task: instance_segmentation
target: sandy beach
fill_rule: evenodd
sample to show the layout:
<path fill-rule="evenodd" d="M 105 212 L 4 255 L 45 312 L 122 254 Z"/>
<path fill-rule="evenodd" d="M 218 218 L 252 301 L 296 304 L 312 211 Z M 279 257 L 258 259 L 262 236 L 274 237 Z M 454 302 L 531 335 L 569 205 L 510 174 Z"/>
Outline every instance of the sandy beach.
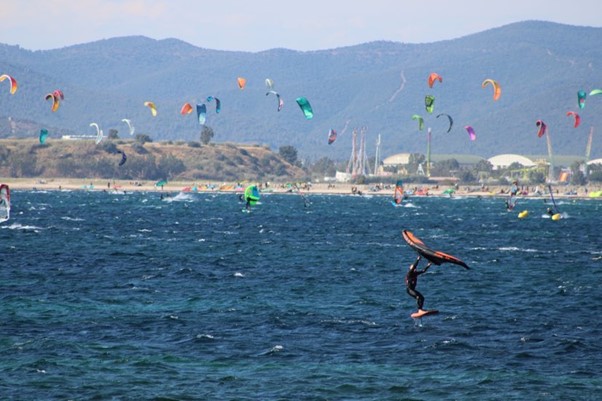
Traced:
<path fill-rule="evenodd" d="M 0 183 L 8 184 L 11 190 L 72 190 L 119 191 L 168 192 L 172 193 L 183 192 L 242 192 L 249 182 L 183 181 L 170 181 L 163 188 L 155 186 L 156 181 L 140 181 L 91 179 L 54 178 L 50 179 L 30 178 L 0 178 Z M 509 186 L 492 186 L 486 187 L 461 185 L 456 188 L 448 185 L 420 184 L 409 183 L 405 188 L 410 196 L 432 196 L 449 197 L 449 190 L 454 189 L 453 196 L 490 197 L 506 197 Z M 348 183 L 321 183 L 297 183 L 301 192 L 306 194 L 357 195 L 364 195 L 393 196 L 393 184 L 371 184 L 359 185 Z M 591 198 L 590 193 L 602 191 L 602 186 L 595 186 L 581 187 L 566 185 L 557 185 L 553 187 L 555 198 Z M 264 193 L 287 193 L 296 192 L 290 183 L 254 183 L 260 186 L 260 190 Z M 537 186 L 524 186 L 522 196 L 533 197 L 545 197 L 545 185 Z"/>

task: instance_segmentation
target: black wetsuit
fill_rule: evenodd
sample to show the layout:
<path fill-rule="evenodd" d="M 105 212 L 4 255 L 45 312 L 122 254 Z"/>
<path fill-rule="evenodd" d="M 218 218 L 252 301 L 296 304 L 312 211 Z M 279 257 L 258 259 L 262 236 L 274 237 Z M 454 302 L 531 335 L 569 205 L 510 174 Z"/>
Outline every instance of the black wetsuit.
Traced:
<path fill-rule="evenodd" d="M 416 299 L 418 308 L 420 311 L 423 307 L 424 301 L 424 296 L 419 292 L 415 288 L 417 284 L 417 279 L 419 275 L 425 273 L 426 269 L 422 270 L 410 269 L 406 275 L 406 290 L 409 295 Z M 415 264 L 419 263 L 417 261 Z"/>

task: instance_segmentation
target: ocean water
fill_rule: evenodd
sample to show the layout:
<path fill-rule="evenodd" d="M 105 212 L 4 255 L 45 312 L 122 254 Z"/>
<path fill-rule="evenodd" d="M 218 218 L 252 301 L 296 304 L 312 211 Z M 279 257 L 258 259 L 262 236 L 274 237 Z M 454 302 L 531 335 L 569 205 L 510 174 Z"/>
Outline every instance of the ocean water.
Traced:
<path fill-rule="evenodd" d="M 310 196 L 309 208 L 297 194 L 265 194 L 251 213 L 243 213 L 236 194 L 180 194 L 161 200 L 158 193 L 44 192 L 14 190 L 11 220 L 0 226 L 3 259 L 0 278 L 0 400 L 600 400 L 602 396 L 602 242 L 600 235 L 602 202 L 589 200 L 561 201 L 559 206 L 566 216 L 558 222 L 544 217 L 544 200 L 521 200 L 515 212 L 506 213 L 502 199 L 450 198 L 411 198 L 405 207 L 392 207 L 389 196 Z M 419 278 L 418 289 L 426 298 L 425 306 L 441 312 L 417 322 L 408 316 L 416 309 L 415 301 L 405 293 L 404 274 L 415 256 L 400 235 L 407 228 L 430 245 L 459 257 L 470 265 L 470 271 L 451 264 L 435 266 Z M 519 221 L 517 213 L 529 209 L 530 216 Z"/>

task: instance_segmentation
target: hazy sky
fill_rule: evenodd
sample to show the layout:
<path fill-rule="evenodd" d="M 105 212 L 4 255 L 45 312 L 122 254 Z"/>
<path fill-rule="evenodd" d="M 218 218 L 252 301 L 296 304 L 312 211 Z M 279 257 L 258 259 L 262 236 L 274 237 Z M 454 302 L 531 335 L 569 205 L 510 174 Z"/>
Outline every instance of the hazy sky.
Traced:
<path fill-rule="evenodd" d="M 602 27 L 602 3 L 597 0 L 314 0 L 0 0 L 0 43 L 15 44 L 33 50 L 56 48 L 119 36 L 142 35 L 156 39 L 177 38 L 200 47 L 222 50 L 258 51 L 279 47 L 300 50 L 318 50 L 381 40 L 411 43 L 424 43 L 454 38 L 515 22 L 527 20 L 543 20 L 575 25 Z"/>

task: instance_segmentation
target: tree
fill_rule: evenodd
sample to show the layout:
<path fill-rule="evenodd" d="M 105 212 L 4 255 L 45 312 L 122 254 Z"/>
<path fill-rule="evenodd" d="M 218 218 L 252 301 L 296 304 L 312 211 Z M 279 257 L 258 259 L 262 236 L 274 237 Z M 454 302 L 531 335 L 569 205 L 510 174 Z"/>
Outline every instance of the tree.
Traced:
<path fill-rule="evenodd" d="M 435 163 L 431 170 L 431 174 L 437 176 L 445 176 L 450 175 L 452 171 L 456 171 L 459 170 L 459 162 L 455 159 L 449 159 L 443 160 Z"/>
<path fill-rule="evenodd" d="M 10 151 L 6 146 L 2 145 L 0 145 L 0 165 L 1 165 L 7 164 L 8 158 L 9 160 Z"/>
<path fill-rule="evenodd" d="M 21 152 L 11 153 L 9 159 L 10 171 L 11 177 L 34 177 L 40 175 L 43 171 L 43 167 L 37 167 L 37 158 L 35 154 L 30 154 L 20 151 Z"/>
<path fill-rule="evenodd" d="M 545 183 L 545 178 L 546 180 L 545 174 L 540 170 L 530 170 L 528 173 L 528 178 L 530 183 L 535 184 L 541 184 Z"/>
<path fill-rule="evenodd" d="M 332 160 L 327 157 L 322 157 L 314 163 L 311 167 L 311 171 L 314 175 L 318 176 L 327 177 L 334 177 L 336 173 L 336 168 L 335 164 Z"/>
<path fill-rule="evenodd" d="M 583 166 L 587 169 L 587 166 L 584 161 L 577 161 L 572 163 L 570 167 L 572 173 L 571 176 L 570 183 L 574 185 L 586 185 L 587 181 L 585 174 L 581 167 Z"/>
<path fill-rule="evenodd" d="M 423 163 L 424 163 L 426 159 L 425 155 L 418 153 L 411 153 L 409 157 L 407 169 L 409 173 L 414 173 L 418 170 L 418 166 Z"/>
<path fill-rule="evenodd" d="M 588 182 L 587 181 L 585 176 L 581 170 L 578 170 L 574 171 L 571 177 L 571 184 L 574 185 L 580 185 L 580 186 L 584 185 Z"/>
<path fill-rule="evenodd" d="M 463 169 L 460 173 L 460 182 L 465 183 L 474 183 L 476 180 L 475 176 L 473 174 L 470 170 Z"/>
<path fill-rule="evenodd" d="M 493 166 L 488 160 L 482 159 L 475 165 L 475 168 L 476 172 L 484 172 L 491 173 L 493 169 Z"/>
<path fill-rule="evenodd" d="M 149 142 L 152 142 L 152 139 L 146 134 L 136 134 L 135 139 L 136 142 L 142 144 Z"/>
<path fill-rule="evenodd" d="M 109 128 L 108 139 L 119 139 L 118 132 L 118 130 L 111 128 L 110 130 Z"/>
<path fill-rule="evenodd" d="M 181 160 L 174 156 L 170 155 L 165 155 L 160 158 L 157 164 L 157 170 L 158 174 L 162 177 L 172 178 L 178 174 L 186 170 L 186 166 Z"/>
<path fill-rule="evenodd" d="M 298 158 L 298 155 L 297 150 L 294 146 L 288 145 L 284 145 L 286 146 L 281 146 L 279 149 L 279 154 L 284 160 L 293 165 L 297 162 Z"/>
<path fill-rule="evenodd" d="M 108 153 L 113 154 L 117 153 L 118 149 L 116 144 L 114 142 L 106 141 L 107 142 L 102 142 L 102 144 L 100 145 L 104 151 Z"/>
<path fill-rule="evenodd" d="M 204 125 L 201 131 L 200 136 L 200 140 L 202 144 L 207 145 L 208 145 L 213 138 L 214 136 L 214 132 L 212 128 L 206 125 Z"/>

